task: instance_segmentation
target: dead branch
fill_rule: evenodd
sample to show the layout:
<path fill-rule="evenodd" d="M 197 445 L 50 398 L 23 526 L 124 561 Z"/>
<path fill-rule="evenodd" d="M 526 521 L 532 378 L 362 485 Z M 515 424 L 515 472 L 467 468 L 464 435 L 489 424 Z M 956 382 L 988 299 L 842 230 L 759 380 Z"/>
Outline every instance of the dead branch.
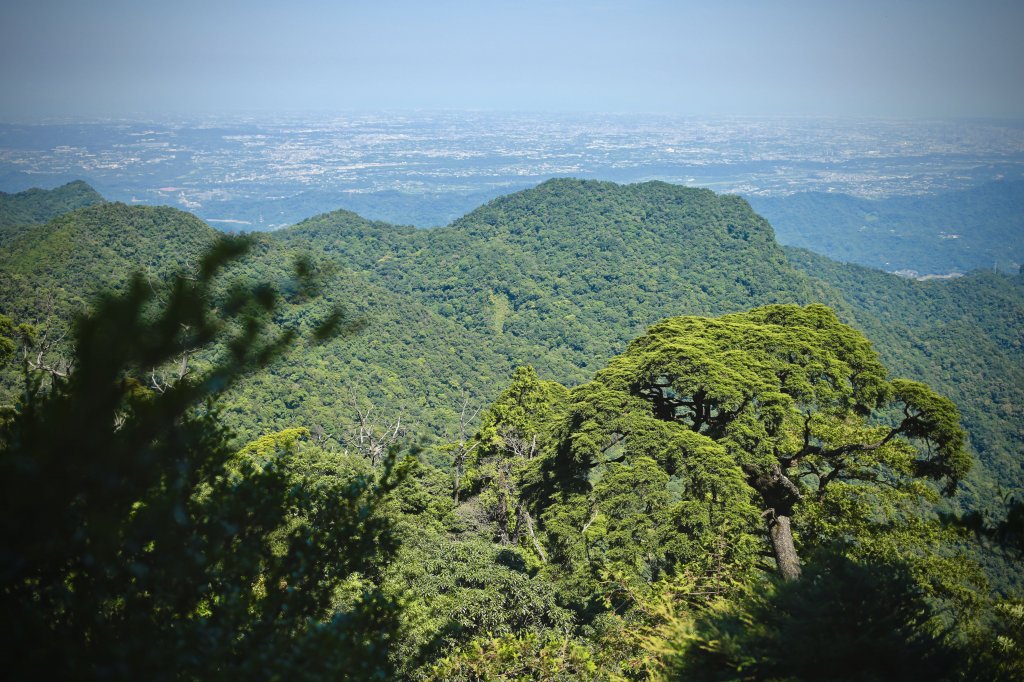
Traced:
<path fill-rule="evenodd" d="M 373 406 L 361 410 L 354 399 L 352 405 L 356 418 L 354 426 L 343 440 L 343 444 L 348 446 L 368 459 L 375 468 L 384 461 L 389 451 L 405 437 L 408 429 L 403 423 L 401 415 L 392 420 L 375 415 Z"/>

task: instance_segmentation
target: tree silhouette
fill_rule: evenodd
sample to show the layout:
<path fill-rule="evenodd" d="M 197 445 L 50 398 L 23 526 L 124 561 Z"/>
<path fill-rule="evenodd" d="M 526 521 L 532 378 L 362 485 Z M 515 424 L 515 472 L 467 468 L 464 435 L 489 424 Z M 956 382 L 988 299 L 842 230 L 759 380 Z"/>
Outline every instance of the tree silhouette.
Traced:
<path fill-rule="evenodd" d="M 178 277 L 162 299 L 137 275 L 123 294 L 103 296 L 74 326 L 75 356 L 69 376 L 55 377 L 46 388 L 27 368 L 24 398 L 0 431 L 0 578 L 5 669 L 14 677 L 154 679 L 314 678 L 360 679 L 386 676 L 388 643 L 395 627 L 396 606 L 375 587 L 375 577 L 397 548 L 380 503 L 397 479 L 392 458 L 379 476 L 315 477 L 295 455 L 302 429 L 269 436 L 239 451 L 218 421 L 216 397 L 246 372 L 271 362 L 296 335 L 292 330 L 271 331 L 270 323 L 281 298 L 270 285 L 215 286 L 218 273 L 248 248 L 244 240 L 223 240 L 207 254 L 194 278 Z M 182 357 L 203 349 L 214 358 L 203 371 L 180 371 Z M 324 340 L 340 329 L 343 315 L 337 310 L 313 335 Z M 296 293 L 307 296 L 306 266 L 298 264 Z"/>

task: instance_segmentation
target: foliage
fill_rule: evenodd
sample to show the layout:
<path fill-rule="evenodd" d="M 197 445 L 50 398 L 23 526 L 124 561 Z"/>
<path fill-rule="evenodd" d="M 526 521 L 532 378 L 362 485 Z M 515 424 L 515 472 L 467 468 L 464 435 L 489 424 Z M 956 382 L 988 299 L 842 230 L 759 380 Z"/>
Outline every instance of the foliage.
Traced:
<path fill-rule="evenodd" d="M 959 648 L 946 640 L 933 624 L 933 609 L 905 566 L 876 562 L 858 563 L 837 556 L 824 565 L 811 566 L 802 580 L 795 583 L 777 583 L 762 592 L 749 592 L 745 599 L 718 603 L 698 615 L 689 647 L 672 661 L 675 677 L 698 680 L 770 679 L 820 680 L 956 679 L 965 664 Z"/>
<path fill-rule="evenodd" d="M 28 230 L 30 226 L 45 223 L 60 215 L 76 209 L 103 202 L 103 198 L 85 182 L 75 181 L 52 190 L 32 189 L 13 194 L 0 192 L 0 246 L 19 232 Z"/>
<path fill-rule="evenodd" d="M 1005 495 L 1005 512 L 1002 518 L 993 519 L 991 514 L 975 511 L 960 517 L 952 516 L 947 516 L 947 520 L 956 525 L 964 527 L 972 531 L 979 540 L 991 541 L 997 546 L 1009 552 L 1024 556 L 1024 501 Z"/>
<path fill-rule="evenodd" d="M 633 557 L 626 562 L 656 578 L 660 572 L 714 555 L 717 537 L 749 535 L 759 516 L 765 519 L 780 572 L 793 579 L 800 573 L 789 520 L 802 521 L 804 506 L 817 524 L 808 538 L 822 544 L 856 537 L 863 526 L 898 524 L 930 495 L 917 479 L 945 480 L 949 492 L 970 467 L 955 406 L 922 384 L 902 380 L 886 381 L 884 368 L 866 340 L 822 306 L 770 306 L 719 318 L 674 318 L 655 325 L 598 373 L 594 382 L 573 390 L 569 417 L 559 445 L 543 465 L 550 473 L 540 499 L 556 502 L 544 515 L 554 520 L 582 506 L 602 530 L 600 544 L 574 530 L 556 542 L 561 547 L 583 540 L 587 557 L 613 552 L 616 527 L 639 502 L 621 547 Z M 899 406 L 900 417 L 892 423 L 868 421 L 870 414 L 891 404 Z M 677 529 L 676 537 L 652 535 L 653 527 L 641 530 L 662 512 L 675 521 L 653 525 Z M 736 542 L 721 560 L 731 563 L 745 552 L 750 563 L 753 549 Z M 667 491 L 672 476 L 677 500 Z M 854 518 L 849 505 L 862 506 Z"/>
<path fill-rule="evenodd" d="M 464 394 L 477 406 L 493 400 L 514 367 L 528 364 L 565 385 L 579 384 L 655 320 L 682 314 L 719 314 L 770 303 L 823 301 L 874 340 L 884 363 L 900 374 L 919 378 L 957 401 L 982 464 L 972 476 L 965 502 L 974 508 L 994 498 L 996 478 L 1012 491 L 1021 488 L 1019 406 L 1024 405 L 1020 329 L 1024 297 L 1020 279 L 981 274 L 950 282 L 917 283 L 779 248 L 770 227 L 740 199 L 659 183 L 620 186 L 608 183 L 555 180 L 484 205 L 445 229 L 417 230 L 367 221 L 342 210 L 260 238 L 245 261 L 232 266 L 238 280 L 286 279 L 295 252 L 313 251 L 324 276 L 324 298 L 281 308 L 281 322 L 300 325 L 318 319 L 341 300 L 366 323 L 360 339 L 343 338 L 321 346 L 299 342 L 269 370 L 247 377 L 226 396 L 224 420 L 247 437 L 300 424 L 335 436 L 350 429 L 354 403 L 403 420 L 418 436 L 433 440 L 456 423 Z M 0 253 L 0 311 L 36 326 L 45 340 L 59 339 L 71 314 L 101 287 L 123 287 L 129 271 L 143 264 L 156 284 L 171 273 L 189 270 L 216 232 L 181 211 L 109 204 L 75 212 L 38 228 Z M 10 396 L 16 376 L 5 381 Z"/>
<path fill-rule="evenodd" d="M 524 367 L 516 370 L 512 375 L 509 386 L 488 409 L 481 418 L 480 428 L 475 437 L 474 457 L 464 478 L 468 490 L 479 495 L 489 517 L 496 523 L 497 539 L 502 545 L 518 544 L 521 539 L 529 539 L 540 560 L 546 558 L 537 541 L 533 528 L 534 524 L 522 490 L 525 482 L 535 473 L 535 458 L 553 446 L 552 432 L 563 416 L 567 390 L 557 382 L 539 380 L 533 367 Z"/>
<path fill-rule="evenodd" d="M 388 639 L 395 626 L 395 607 L 371 581 L 396 549 L 388 520 L 377 512 L 396 474 L 328 478 L 303 469 L 291 458 L 300 430 L 264 438 L 234 453 L 214 400 L 245 372 L 264 365 L 294 337 L 294 330 L 271 332 L 268 326 L 279 300 L 275 291 L 263 284 L 237 289 L 211 307 L 213 281 L 226 262 L 241 255 L 247 244 L 225 240 L 201 260 L 196 280 L 177 279 L 164 301 L 157 300 L 141 276 L 130 280 L 123 294 L 101 297 L 94 311 L 76 321 L 74 371 L 45 390 L 28 374 L 22 403 L 0 433 L 3 526 L 1 562 L 5 660 L 13 676 L 73 678 L 317 678 L 328 675 L 361 679 L 386 676 Z M 180 354 L 216 341 L 223 350 L 208 371 L 147 387 L 147 374 Z M 361 586 L 339 609 L 335 603 L 340 589 L 355 582 Z"/>
<path fill-rule="evenodd" d="M 949 394 L 961 408 L 971 441 L 981 459 L 1006 487 L 1017 488 L 1024 484 L 1018 463 L 1024 442 L 1014 424 L 1022 423 L 1024 398 L 1024 347 L 1020 341 L 1024 332 L 1024 278 L 980 272 L 950 282 L 913 282 L 862 267 L 838 264 L 808 252 L 794 249 L 786 251 L 795 266 L 815 274 L 846 294 L 848 317 L 873 340 L 884 362 L 900 373 L 919 378 Z"/>
<path fill-rule="evenodd" d="M 982 631 L 971 644 L 971 659 L 967 674 L 974 679 L 986 679 L 995 682 L 1008 682 L 1021 679 L 1024 674 L 1024 602 L 1019 599 L 997 601 L 992 610 L 994 622 L 990 628 Z"/>
<path fill-rule="evenodd" d="M 533 369 L 520 370 L 482 419 L 478 462 L 511 461 L 514 465 L 481 477 L 480 501 L 500 511 L 489 515 L 497 542 L 515 545 L 535 558 L 537 575 L 553 583 L 581 626 L 599 634 L 611 659 L 601 659 L 602 667 L 634 676 L 666 674 L 676 657 L 691 661 L 703 637 L 698 616 L 708 608 L 752 608 L 739 596 L 767 588 L 757 576 L 765 552 L 774 553 L 781 576 L 793 581 L 800 576 L 800 554 L 806 555 L 812 575 L 800 581 L 833 585 L 806 599 L 824 611 L 806 614 L 808 632 L 826 632 L 832 618 L 862 619 L 876 628 L 865 635 L 881 651 L 905 651 L 899 661 L 878 660 L 881 671 L 913 661 L 912 635 L 936 652 L 939 670 L 960 650 L 939 631 L 947 625 L 963 632 L 973 624 L 985 583 L 971 563 L 963 559 L 930 510 L 938 494 L 928 481 L 942 482 L 949 493 L 970 467 L 955 406 L 921 383 L 890 379 L 867 340 L 824 307 L 775 305 L 715 318 L 673 318 L 655 325 L 587 383 L 568 391 L 538 379 Z M 882 601 L 862 613 L 828 590 L 854 595 L 875 571 L 894 580 L 879 596 L 897 605 L 890 620 L 877 620 Z M 758 644 L 751 634 L 730 654 L 747 658 L 707 668 L 733 670 L 760 656 L 758 647 L 781 647 L 792 624 L 776 623 L 760 612 L 743 623 L 762 623 L 774 639 Z M 679 581 L 693 587 L 685 590 L 689 614 L 648 596 L 651 585 Z M 536 534 L 510 533 L 510 509 L 520 518 L 536 519 Z M 777 617 L 804 602 L 762 606 Z M 835 654 L 834 664 L 859 646 L 854 643 Z M 775 528 L 782 518 L 794 520 L 781 535 Z M 461 656 L 476 660 L 484 656 L 480 648 Z M 635 639 L 621 635 L 632 627 L 641 634 Z M 796 677 L 817 673 L 790 667 Z M 780 595 L 797 589 L 778 587 Z"/>
<path fill-rule="evenodd" d="M 476 640 L 440 661 L 429 673 L 428 680 L 460 682 L 472 682 L 484 680 L 525 682 L 530 680 L 557 681 L 595 680 L 600 679 L 590 653 L 582 644 L 550 634 L 543 636 L 532 633 L 518 636 L 507 635 Z"/>
<path fill-rule="evenodd" d="M 395 646 L 400 671 L 406 673 L 449 654 L 453 649 L 480 638 L 521 635 L 529 633 L 544 635 L 572 631 L 572 615 L 559 605 L 556 585 L 530 574 L 526 559 L 515 549 L 496 546 L 484 538 L 453 538 L 431 529 L 416 518 L 415 535 L 404 536 L 401 549 L 387 577 L 388 588 L 405 601 L 402 619 L 402 640 Z"/>
<path fill-rule="evenodd" d="M 872 338 L 883 362 L 899 374 L 916 377 L 952 398 L 962 411 L 964 425 L 979 464 L 968 476 L 958 502 L 954 501 L 945 512 L 958 514 L 961 509 L 984 516 L 1000 513 L 1004 492 L 1016 496 L 1024 485 L 1024 470 L 1020 466 L 1024 443 L 1019 425 L 1024 422 L 1024 303 L 1024 278 L 981 272 L 948 282 L 913 282 L 858 266 L 837 264 L 808 252 L 792 249 L 786 251 L 794 264 L 845 291 L 846 303 L 833 298 L 825 299 L 847 309 L 843 316 Z M 1009 561 L 1000 553 L 983 549 L 975 553 L 996 587 L 1005 595 L 1021 589 L 1023 577 L 1015 561 Z"/>
<path fill-rule="evenodd" d="M 182 676 L 316 676 L 346 660 L 352 678 L 376 671 L 410 679 L 658 678 L 685 670 L 714 677 L 818 675 L 808 661 L 783 660 L 788 638 L 820 648 L 818 637 L 846 614 L 863 635 L 821 657 L 844 667 L 855 646 L 902 667 L 904 650 L 949 663 L 949 678 L 1012 678 L 1021 641 L 1013 599 L 992 606 L 976 566 L 964 556 L 972 536 L 937 519 L 961 511 L 949 493 L 958 481 L 965 507 L 985 519 L 997 472 L 1013 495 L 1020 486 L 1018 422 L 1022 278 L 984 273 L 949 282 L 917 283 L 778 247 L 769 226 L 740 199 L 658 183 L 634 185 L 557 180 L 486 204 L 449 227 L 426 231 L 369 222 L 345 211 L 319 216 L 285 231 L 254 236 L 248 252 L 207 277 L 200 256 L 218 234 L 182 211 L 105 204 L 76 211 L 12 236 L 0 255 L 0 341 L 11 359 L 61 369 L 61 360 L 128 353 L 135 361 L 97 373 L 119 387 L 102 400 L 71 393 L 84 359 L 68 378 L 31 384 L 25 409 L 78 403 L 69 428 L 36 436 L 57 454 L 44 470 L 8 476 L 7 529 L 43 538 L 50 526 L 72 540 L 38 549 L 34 571 L 51 550 L 49 603 L 93 606 L 89 632 L 143 632 L 156 652 L 149 670 Z M 365 454 L 353 432 L 367 413 L 396 425 L 423 448 L 396 473 Z M 104 576 L 71 561 L 85 541 L 71 530 L 82 518 L 136 544 L 99 546 Z M 120 311 L 84 342 L 64 334 L 91 295 L 115 290 L 102 306 Z M 805 575 L 790 585 L 770 578 L 779 518 L 790 518 L 792 551 Z M 23 632 L 71 650 L 72 626 L 37 610 Z M 203 292 L 194 310 L 218 310 L 184 328 L 167 323 L 178 290 Z M 1005 591 L 1020 576 L 1009 549 L 977 551 Z M 91 661 L 145 654 L 99 636 Z M 940 393 L 954 397 L 984 466 L 971 471 L 956 407 Z M 8 362 L 5 403 L 24 393 L 24 377 Z M 277 598 L 296 619 L 258 620 Z M 185 578 L 146 563 L 172 553 Z M 307 582 L 259 578 L 297 566 Z M 101 475 L 111 458 L 132 463 L 119 478 Z M 138 424 L 171 415 L 175 427 L 146 431 Z M 171 645 L 191 642 L 186 664 L 157 668 L 185 650 Z M 171 450 L 180 469 L 152 465 Z M 986 544 L 1005 538 L 983 521 Z M 114 486 L 110 496 L 83 495 L 101 485 Z M 885 368 L 920 381 L 890 380 Z M 359 332 L 325 339 L 326 329 Z"/>

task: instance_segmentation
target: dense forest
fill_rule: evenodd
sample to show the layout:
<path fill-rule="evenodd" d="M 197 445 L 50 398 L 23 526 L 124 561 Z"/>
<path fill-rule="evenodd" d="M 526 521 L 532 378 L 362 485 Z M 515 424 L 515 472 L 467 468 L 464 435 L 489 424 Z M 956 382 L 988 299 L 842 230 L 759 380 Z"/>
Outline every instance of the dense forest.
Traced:
<path fill-rule="evenodd" d="M 839 193 L 808 192 L 784 196 L 751 196 L 750 201 L 755 210 L 771 221 L 781 243 L 810 250 L 836 260 L 915 276 L 960 274 L 979 269 L 993 269 L 1015 273 L 1024 259 L 1024 182 L 1005 180 L 967 189 L 930 195 L 866 199 Z"/>
<path fill-rule="evenodd" d="M 741 198 L 656 182 L 630 185 L 561 179 L 491 201 L 445 227 L 423 230 L 370 221 L 346 210 L 324 214 L 277 232 L 232 239 L 178 209 L 105 203 L 83 184 L 0 197 L 0 358 L 3 364 L 0 426 L 4 543 L 0 559 L 6 660 L 14 677 L 406 679 L 1019 679 L 1024 673 L 1024 611 L 1020 602 L 1024 277 L 983 271 L 950 281 L 917 282 L 778 245 L 772 227 Z"/>
<path fill-rule="evenodd" d="M 22 231 L 33 225 L 44 223 L 62 214 L 75 209 L 103 202 L 103 198 L 85 182 L 76 181 L 52 190 L 31 189 L 23 192 L 12 194 L 0 192 L 0 247 Z"/>

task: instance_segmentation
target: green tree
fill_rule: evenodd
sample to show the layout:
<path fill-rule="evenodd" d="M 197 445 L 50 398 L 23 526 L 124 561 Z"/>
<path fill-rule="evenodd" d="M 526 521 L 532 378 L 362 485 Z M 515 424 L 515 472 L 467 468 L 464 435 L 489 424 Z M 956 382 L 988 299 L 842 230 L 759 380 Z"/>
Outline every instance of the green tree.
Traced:
<path fill-rule="evenodd" d="M 274 359 L 296 334 L 269 328 L 281 296 L 265 284 L 234 287 L 219 297 L 213 280 L 227 262 L 245 253 L 247 242 L 222 240 L 202 261 L 196 280 L 178 278 L 161 301 L 142 277 L 135 277 L 122 294 L 102 297 L 93 311 L 76 322 L 74 370 L 42 390 L 40 380 L 27 374 L 24 399 L 0 430 L 0 604 L 6 671 L 15 677 L 150 679 L 383 678 L 388 674 L 387 652 L 396 621 L 396 606 L 376 587 L 375 578 L 396 548 L 389 520 L 378 511 L 396 476 L 390 466 L 380 475 L 324 475 L 324 465 L 294 456 L 302 430 L 271 435 L 238 451 L 219 422 L 215 398 L 243 374 Z M 217 358 L 204 372 L 178 372 L 179 381 L 161 381 L 165 368 L 202 347 L 210 347 Z M 333 315 L 312 334 L 322 340 L 338 329 L 339 315 Z M 301 266 L 296 291 L 308 295 Z"/>
<path fill-rule="evenodd" d="M 671 663 L 672 679 L 703 680 L 765 679 L 862 681 L 896 679 L 960 680 L 966 661 L 957 643 L 933 627 L 934 609 L 907 566 L 876 561 L 856 562 L 837 555 L 808 566 L 807 579 L 746 588 L 746 594 L 732 601 L 723 601 L 699 613 L 688 640 Z"/>
<path fill-rule="evenodd" d="M 490 517 L 496 523 L 496 538 L 502 545 L 515 544 L 527 538 L 541 560 L 546 560 L 545 554 L 536 538 L 534 521 L 521 488 L 535 470 L 540 454 L 550 447 L 554 427 L 561 419 L 566 389 L 556 382 L 540 380 L 532 367 L 521 367 L 514 372 L 509 386 L 481 418 L 481 426 L 474 440 L 474 465 L 466 478 L 480 495 Z"/>
<path fill-rule="evenodd" d="M 882 519 L 893 523 L 917 501 L 931 499 L 925 480 L 940 481 L 949 494 L 971 465 L 955 405 L 921 383 L 889 379 L 869 342 L 823 306 L 772 305 L 718 318 L 683 317 L 664 320 L 635 341 L 589 384 L 575 390 L 562 443 L 547 465 L 549 499 L 592 490 L 593 471 L 619 461 L 637 467 L 649 457 L 684 488 L 679 511 L 689 513 L 693 524 L 712 532 L 729 518 L 741 526 L 752 519 L 744 504 L 753 501 L 764 523 L 778 570 L 787 581 L 799 578 L 801 567 L 791 519 L 802 513 L 808 532 L 819 544 L 845 538 Z M 720 507 L 726 515 L 701 514 L 694 506 Z"/>
<path fill-rule="evenodd" d="M 585 681 L 603 679 L 591 654 L 582 644 L 551 633 L 543 636 L 530 632 L 524 634 L 482 638 L 469 643 L 442 660 L 428 672 L 426 679 L 435 682 L 470 682 L 484 680 L 502 682 L 538 680 L 556 682 Z"/>

